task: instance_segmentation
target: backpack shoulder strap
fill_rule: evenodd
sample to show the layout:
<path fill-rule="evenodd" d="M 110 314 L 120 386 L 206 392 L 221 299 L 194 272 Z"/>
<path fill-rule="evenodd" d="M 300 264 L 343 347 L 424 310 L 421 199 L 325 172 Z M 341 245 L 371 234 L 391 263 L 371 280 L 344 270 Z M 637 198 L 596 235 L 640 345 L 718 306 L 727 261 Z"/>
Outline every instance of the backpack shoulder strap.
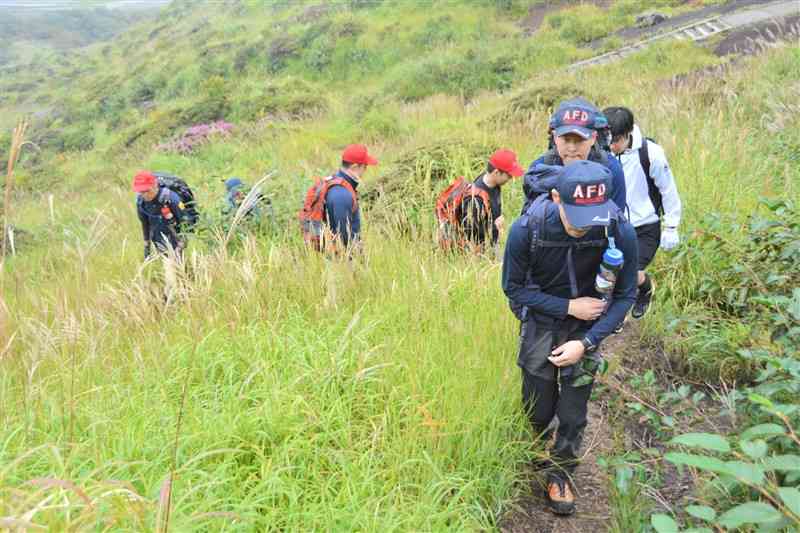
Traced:
<path fill-rule="evenodd" d="M 491 214 L 491 201 L 488 192 L 479 187 L 476 186 L 474 182 L 467 182 L 467 187 L 465 197 L 476 198 L 476 197 L 480 199 L 483 205 L 483 209 L 488 218 Z M 463 202 L 465 198 L 462 198 L 462 204 Z"/>
<path fill-rule="evenodd" d="M 318 177 L 314 178 L 314 183 L 312 186 L 314 193 L 312 198 L 310 202 L 310 206 L 316 205 L 320 202 L 324 204 L 325 197 L 327 193 L 328 184 L 328 180 L 330 180 L 331 176 L 326 177 Z"/>
<path fill-rule="evenodd" d="M 643 136 L 642 145 L 638 150 L 639 160 L 642 167 L 647 180 L 650 181 L 652 180 L 650 173 L 650 168 L 651 164 L 649 154 L 648 143 L 649 139 Z"/>
<path fill-rule="evenodd" d="M 651 174 L 651 163 L 648 145 L 649 142 L 656 142 L 648 137 L 643 137 L 642 144 L 638 151 L 639 159 L 640 163 L 645 175 L 648 187 L 648 193 L 652 204 L 655 210 L 656 214 L 660 216 L 664 213 L 663 204 L 660 191 L 657 186 Z"/>
<path fill-rule="evenodd" d="M 346 179 L 334 175 L 323 178 L 323 200 L 332 186 L 340 186 L 346 189 L 350 194 L 352 198 L 352 212 L 355 213 L 358 208 L 358 198 L 354 188 L 352 186 Z"/>
<path fill-rule="evenodd" d="M 538 248 L 569 247 L 570 243 L 566 241 L 559 241 L 547 240 L 545 232 L 546 224 L 546 216 L 547 208 L 551 201 L 547 194 L 542 194 L 535 199 L 525 213 L 526 221 L 524 224 L 529 228 L 530 238 L 530 242 L 529 251 L 533 256 Z"/>

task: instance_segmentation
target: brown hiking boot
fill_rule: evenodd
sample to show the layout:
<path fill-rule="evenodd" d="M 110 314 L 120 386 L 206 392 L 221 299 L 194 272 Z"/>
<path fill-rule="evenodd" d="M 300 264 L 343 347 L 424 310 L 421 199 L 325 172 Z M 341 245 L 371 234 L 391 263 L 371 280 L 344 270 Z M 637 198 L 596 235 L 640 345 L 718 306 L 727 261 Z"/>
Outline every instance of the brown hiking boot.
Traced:
<path fill-rule="evenodd" d="M 548 481 L 546 498 L 548 506 L 552 512 L 558 515 L 568 516 L 574 514 L 575 510 L 574 496 L 569 485 L 565 480 L 557 478 L 552 478 Z"/>

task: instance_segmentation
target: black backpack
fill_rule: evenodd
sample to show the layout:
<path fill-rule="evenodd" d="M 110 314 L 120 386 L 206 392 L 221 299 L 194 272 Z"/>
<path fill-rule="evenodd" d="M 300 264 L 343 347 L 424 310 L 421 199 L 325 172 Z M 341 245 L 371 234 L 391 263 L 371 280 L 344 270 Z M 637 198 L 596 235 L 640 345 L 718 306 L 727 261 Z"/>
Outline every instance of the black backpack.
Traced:
<path fill-rule="evenodd" d="M 186 182 L 180 177 L 164 172 L 153 172 L 157 179 L 159 186 L 169 189 L 178 195 L 183 206 L 185 214 L 181 222 L 181 231 L 192 231 L 199 220 L 199 214 L 193 192 Z"/>
<path fill-rule="evenodd" d="M 638 150 L 639 159 L 647 181 L 649 197 L 657 215 L 660 217 L 664 214 L 663 202 L 661 193 L 650 173 L 650 168 L 651 164 L 649 156 L 648 145 L 648 141 L 655 143 L 656 141 L 651 138 L 643 136 L 642 146 Z"/>
<path fill-rule="evenodd" d="M 619 225 L 627 221 L 623 212 L 619 209 L 609 214 L 612 218 L 611 224 L 606 231 L 607 237 L 581 241 L 559 241 L 548 239 L 545 231 L 546 221 L 546 208 L 552 201 L 547 194 L 539 194 L 522 213 L 523 220 L 522 225 L 527 228 L 530 236 L 529 254 L 533 257 L 537 256 L 537 251 L 543 248 L 569 248 L 570 251 L 591 248 L 606 249 L 609 245 L 609 236 L 615 240 L 619 237 Z M 577 294 L 577 284 L 574 278 L 574 267 L 570 254 L 568 254 L 567 265 L 569 271 L 572 294 Z M 527 308 L 512 302 L 510 306 L 512 311 L 519 320 L 524 321 L 527 315 Z M 527 279 L 530 281 L 530 271 Z"/>

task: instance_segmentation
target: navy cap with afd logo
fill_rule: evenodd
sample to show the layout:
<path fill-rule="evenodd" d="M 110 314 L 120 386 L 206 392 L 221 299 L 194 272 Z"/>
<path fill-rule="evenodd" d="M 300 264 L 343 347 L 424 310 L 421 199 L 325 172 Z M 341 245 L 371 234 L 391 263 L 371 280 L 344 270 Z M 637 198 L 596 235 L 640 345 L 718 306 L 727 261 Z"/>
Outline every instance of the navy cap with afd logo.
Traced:
<path fill-rule="evenodd" d="M 568 222 L 576 228 L 584 228 L 592 226 L 608 226 L 615 217 L 617 210 L 617 205 L 609 198 L 613 192 L 612 174 L 609 169 L 601 164 L 586 160 L 580 160 L 568 164 L 564 169 L 560 177 L 557 188 Z"/>
<path fill-rule="evenodd" d="M 555 132 L 556 136 L 561 136 L 573 133 L 580 135 L 583 139 L 589 139 L 592 135 L 605 119 L 601 112 L 592 104 L 588 101 L 582 98 L 574 98 L 561 102 L 551 118 L 550 123 L 550 128 Z"/>

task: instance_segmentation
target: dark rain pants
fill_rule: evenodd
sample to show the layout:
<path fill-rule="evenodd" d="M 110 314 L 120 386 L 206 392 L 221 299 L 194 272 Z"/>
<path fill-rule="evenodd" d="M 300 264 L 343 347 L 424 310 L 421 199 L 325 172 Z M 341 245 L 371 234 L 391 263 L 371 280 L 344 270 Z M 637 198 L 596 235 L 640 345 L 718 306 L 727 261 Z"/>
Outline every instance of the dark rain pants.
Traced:
<path fill-rule="evenodd" d="M 583 359 L 574 366 L 557 368 L 548 359 L 553 349 L 570 340 L 581 340 L 587 331 L 582 323 L 576 320 L 538 322 L 529 316 L 521 324 L 518 364 L 522 371 L 522 394 L 523 406 L 535 433 L 548 441 L 552 434 L 551 423 L 557 415 L 558 421 L 555 443 L 550 452 L 550 459 L 546 465 L 552 476 L 569 477 L 577 465 L 580 448 L 587 421 L 588 400 L 591 394 L 594 374 L 599 366 L 600 355 L 595 351 L 585 354 Z"/>

